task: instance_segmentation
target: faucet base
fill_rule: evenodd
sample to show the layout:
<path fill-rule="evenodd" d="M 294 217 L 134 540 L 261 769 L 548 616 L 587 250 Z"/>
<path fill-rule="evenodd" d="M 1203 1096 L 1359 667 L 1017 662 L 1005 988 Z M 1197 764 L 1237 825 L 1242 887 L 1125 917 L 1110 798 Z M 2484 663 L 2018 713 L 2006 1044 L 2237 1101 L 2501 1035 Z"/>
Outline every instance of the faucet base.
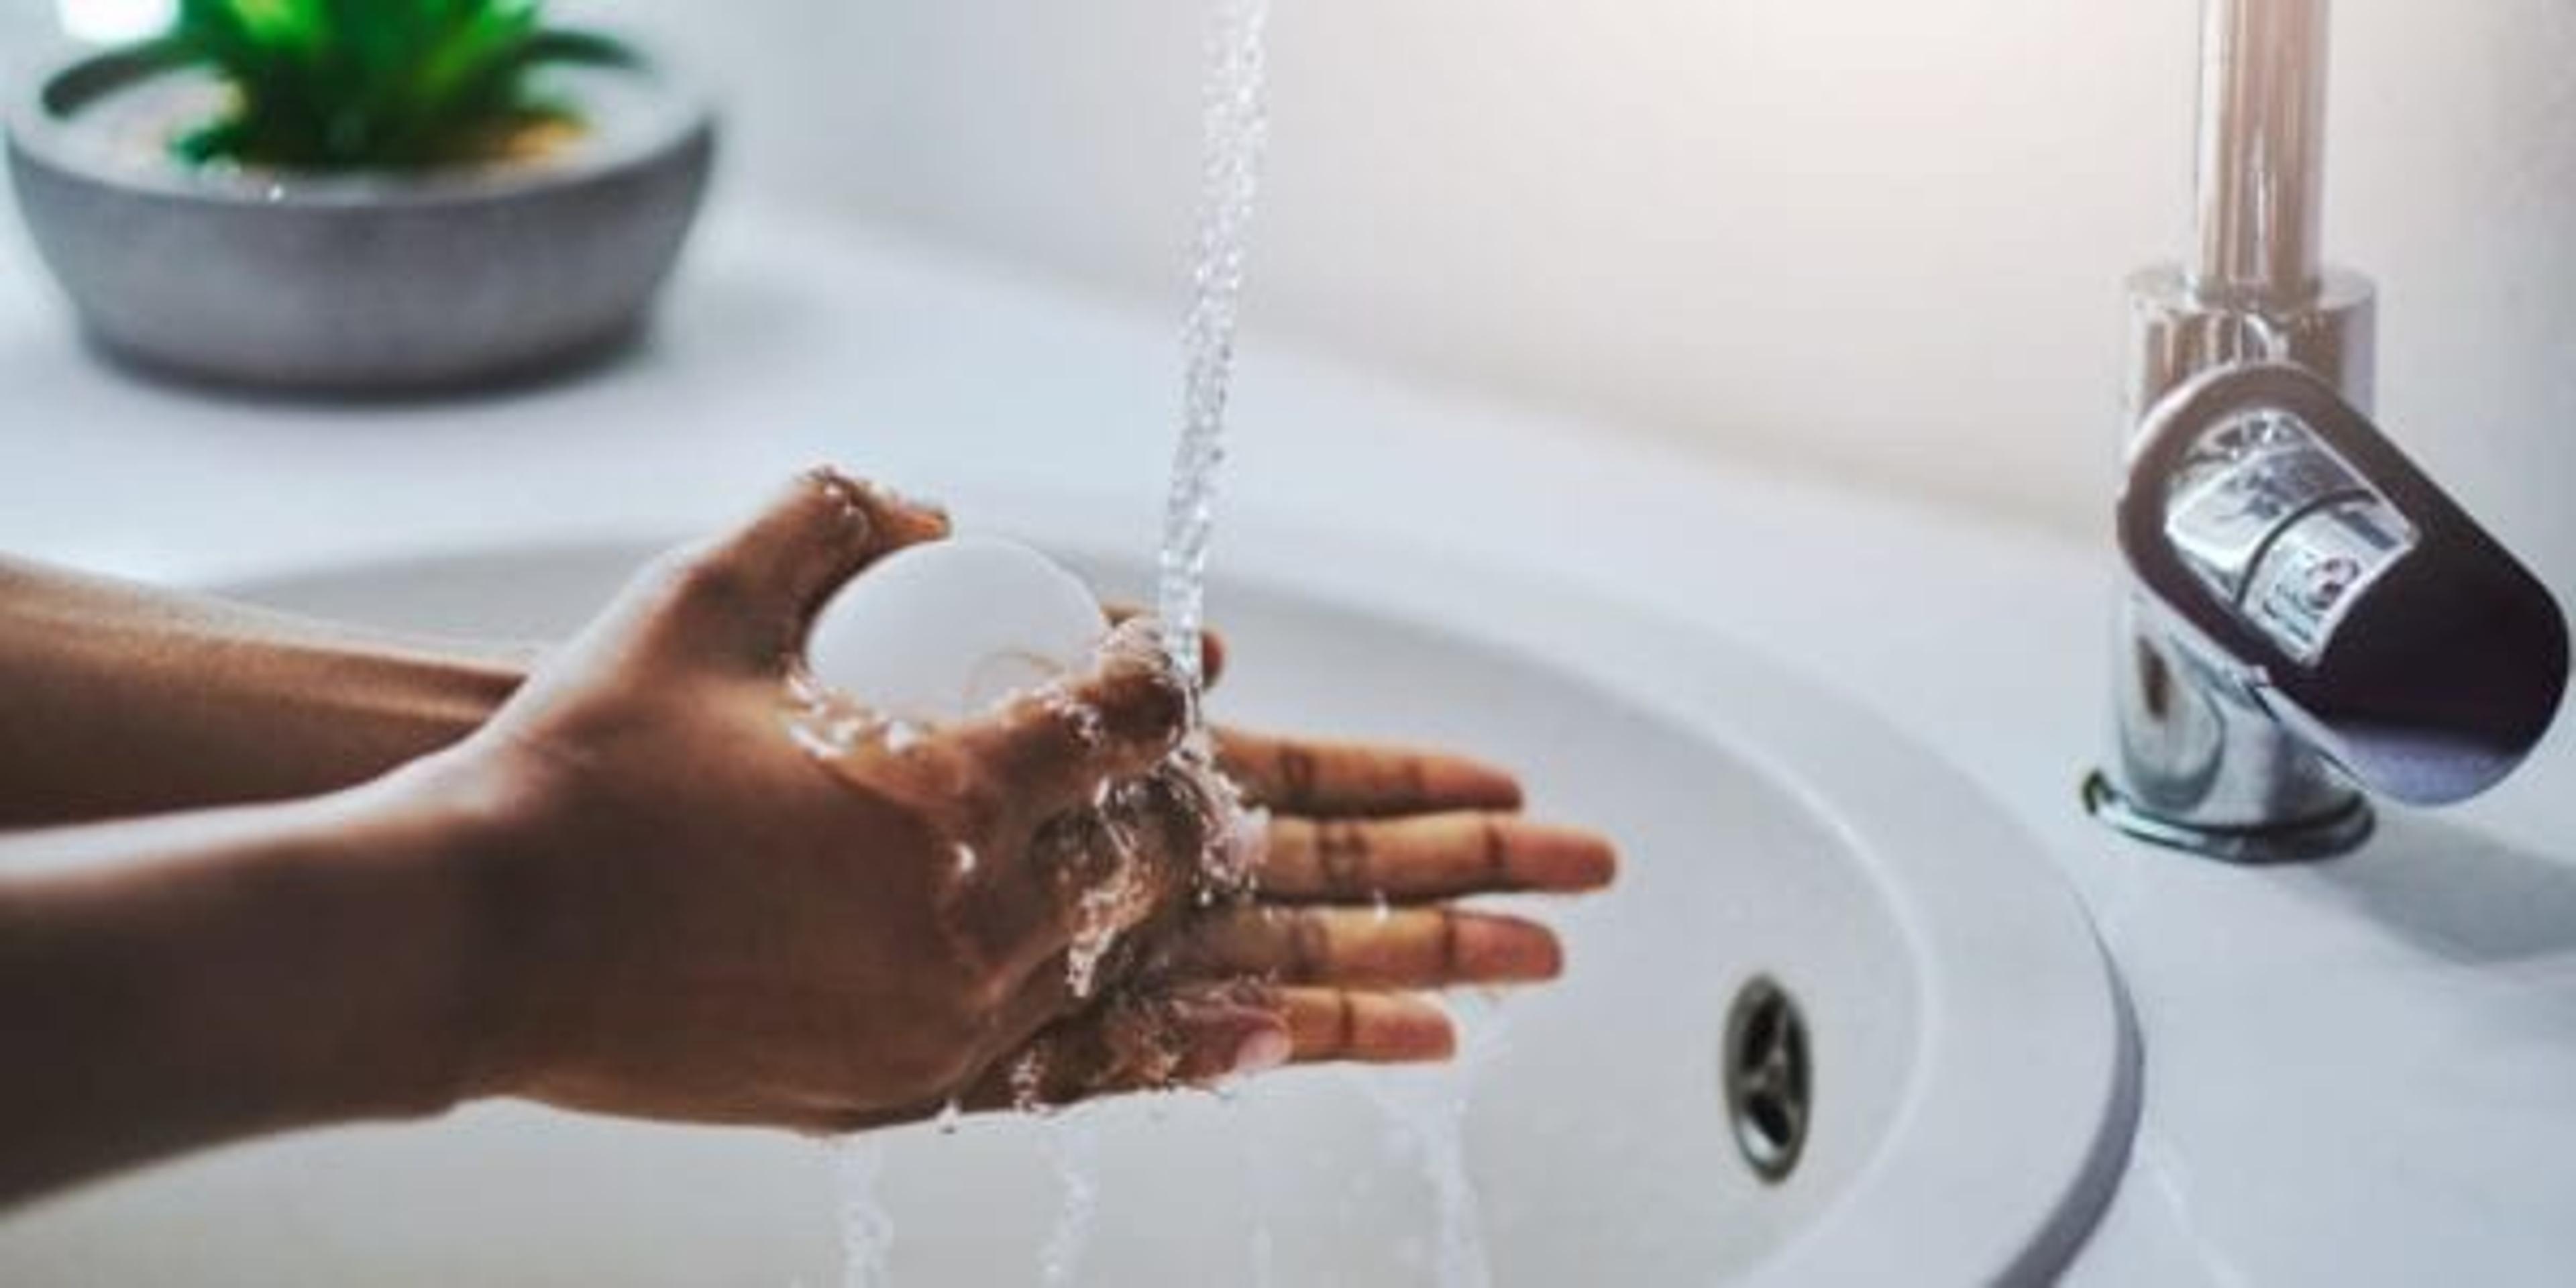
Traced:
<path fill-rule="evenodd" d="M 2081 788 L 2083 804 L 2092 817 L 2125 834 L 2157 845 L 2231 863 L 2255 865 L 2318 861 L 2344 854 L 2362 845 L 2374 831 L 2374 817 L 2369 801 L 2356 795 L 2335 811 L 2317 819 L 2239 828 L 2213 828 L 2182 823 L 2144 810 L 2118 791 L 2103 772 L 2096 771 L 2086 776 Z"/>

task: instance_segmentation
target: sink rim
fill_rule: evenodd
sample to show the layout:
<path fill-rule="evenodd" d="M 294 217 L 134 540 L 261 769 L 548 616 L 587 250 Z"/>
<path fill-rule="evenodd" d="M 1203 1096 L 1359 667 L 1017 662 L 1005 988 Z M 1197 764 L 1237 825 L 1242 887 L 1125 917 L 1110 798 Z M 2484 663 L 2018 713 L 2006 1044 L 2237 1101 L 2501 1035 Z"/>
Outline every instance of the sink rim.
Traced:
<path fill-rule="evenodd" d="M 2140 1105 L 2140 1044 L 2130 1003 L 2084 906 L 2041 844 L 1954 765 L 1769 651 L 1585 587 L 1396 539 L 1252 517 L 1229 517 L 1211 597 L 1211 619 L 1222 622 L 1224 585 L 1233 581 L 1471 639 L 1549 666 L 1646 708 L 1724 749 L 1836 834 L 1873 879 L 1911 950 L 1924 1024 L 1902 1104 L 1868 1161 L 1826 1208 L 1744 1277 L 1759 1284 L 1872 1280 L 2043 1282 L 2068 1263 L 2093 1228 L 2123 1173 Z M 229 566 L 188 584 L 216 590 L 407 564 L 554 552 L 647 552 L 676 540 L 673 530 L 591 529 L 459 541 L 370 543 L 363 549 Z M 1031 493 L 990 511 L 1013 515 L 1007 534 L 1098 563 L 1134 563 L 1135 534 L 1116 508 L 1065 494 Z M 2049 1094 L 2033 1098 L 2027 1069 L 2040 1052 L 2085 1062 L 2043 1083 Z M 2015 1150 L 1999 1160 L 1986 1124 L 2005 1114 L 2022 1121 Z M 1869 791 L 1836 791 L 1835 779 L 1867 781 Z"/>

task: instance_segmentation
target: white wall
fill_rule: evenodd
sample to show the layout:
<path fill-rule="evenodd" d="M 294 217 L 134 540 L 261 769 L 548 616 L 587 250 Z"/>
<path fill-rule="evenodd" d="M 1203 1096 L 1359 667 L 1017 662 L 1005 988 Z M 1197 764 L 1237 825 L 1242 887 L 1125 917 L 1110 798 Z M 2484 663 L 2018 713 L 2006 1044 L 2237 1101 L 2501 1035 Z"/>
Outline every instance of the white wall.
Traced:
<path fill-rule="evenodd" d="M 2109 492 L 2125 271 L 2185 242 L 2197 4 L 2184 0 L 1274 0 L 1274 137 L 1251 281 L 1251 325 L 1320 339 L 1383 364 L 1587 410 L 1650 434 L 1940 493 L 2018 518 L 2097 531 Z M 815 199 L 1177 307 L 1196 167 L 1196 100 L 1205 0 L 566 0 L 573 14 L 610 13 L 664 32 L 730 93 L 733 200 Z M 2338 7 L 2327 239 L 2333 258 L 2370 270 L 2383 286 L 2382 410 L 2389 424 L 2572 601 L 2576 594 L 2576 284 L 2576 0 L 2344 0 Z"/>
<path fill-rule="evenodd" d="M 2117 282 L 2136 263 L 2178 253 L 2186 240 L 2196 7 L 2190 0 L 1349 0 L 1275 0 L 1273 153 L 1251 281 L 1253 325 L 1306 334 L 1386 364 L 1588 410 L 1661 436 L 1938 492 L 2016 517 L 2094 530 L 2107 502 L 2122 321 Z M 2382 412 L 2404 439 L 2567 595 L 2576 590 L 2576 297 L 2576 0 L 2345 0 L 2338 6 L 2328 236 L 2332 257 L 2373 272 L 2383 287 Z M 690 41 L 735 84 L 743 178 L 783 182 L 848 208 L 1176 306 L 1195 169 L 1195 99 L 1204 6 L 1194 0 L 750 0 L 723 8 L 733 34 Z M 656 19 L 702 28 L 684 0 L 655 0 Z"/>

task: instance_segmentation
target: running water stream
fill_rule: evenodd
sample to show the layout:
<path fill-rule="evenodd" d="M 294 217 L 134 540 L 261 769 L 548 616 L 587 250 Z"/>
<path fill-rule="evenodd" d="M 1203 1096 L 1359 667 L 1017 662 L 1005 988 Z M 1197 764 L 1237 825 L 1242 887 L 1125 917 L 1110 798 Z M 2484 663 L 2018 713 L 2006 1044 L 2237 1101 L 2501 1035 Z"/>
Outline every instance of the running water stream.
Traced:
<path fill-rule="evenodd" d="M 1205 169 L 1190 306 L 1184 328 L 1183 421 L 1170 479 L 1158 570 L 1157 613 L 1174 667 L 1196 695 L 1204 682 L 1200 645 L 1217 473 L 1222 463 L 1246 250 L 1267 127 L 1264 77 L 1268 0 L 1218 0 L 1204 110 Z M 1482 1288 L 1489 1281 L 1475 1195 L 1466 1171 L 1462 1126 L 1475 1067 L 1500 1044 L 1499 1017 L 1471 1035 L 1481 1039 L 1454 1070 L 1363 1073 L 1363 1084 L 1387 1117 L 1397 1139 L 1422 1169 L 1438 1213 L 1433 1269 L 1442 1288 Z M 1064 1166 L 1088 1150 L 1055 1150 L 1069 1205 L 1085 1205 L 1059 1222 L 1057 1234 L 1086 1225 L 1093 1189 Z M 1253 1271 L 1257 1282 L 1270 1278 L 1272 1253 L 1266 1212 L 1252 1212 Z M 1046 1265 L 1052 1284 L 1063 1263 L 1053 1238 Z M 1192 754 L 1208 754 L 1202 730 L 1193 740 Z"/>
<path fill-rule="evenodd" d="M 1246 249 L 1266 131 L 1264 80 L 1268 0 L 1216 0 L 1203 107 L 1203 184 L 1188 308 L 1183 329 L 1183 390 L 1180 434 L 1174 454 L 1159 555 L 1156 610 L 1170 662 L 1193 696 L 1193 720 L 1198 719 L 1204 675 L 1200 645 L 1217 473 L 1222 462 Z M 1063 1205 L 1041 1256 L 1042 1281 L 1051 1288 L 1072 1284 L 1090 1237 L 1097 1201 L 1097 1124 L 1063 1115 L 1049 1124 L 1049 1153 L 1062 1187 Z M 1203 730 L 1194 728 L 1185 755 L 1208 756 Z M 1266 1228 L 1256 1232 L 1256 1244 L 1267 1239 Z"/>
<path fill-rule="evenodd" d="M 1183 341 L 1184 367 L 1181 429 L 1173 463 L 1158 564 L 1157 613 L 1170 661 L 1195 698 L 1204 684 L 1200 642 L 1216 474 L 1222 461 L 1245 252 L 1266 129 L 1263 76 L 1268 0 L 1216 0 L 1204 106 L 1204 183 Z M 1064 1204 L 1042 1254 L 1043 1283 L 1071 1283 L 1088 1243 L 1096 1199 L 1096 1126 L 1059 1117 L 1048 1124 L 1049 1155 L 1063 1188 Z M 838 1159 L 847 1288 L 883 1288 L 893 1225 L 879 1194 L 882 1147 L 853 1140 L 842 1145 Z M 1191 753 L 1205 755 L 1204 738 L 1193 732 Z"/>
<path fill-rule="evenodd" d="M 1224 438 L 1246 248 L 1267 126 L 1264 91 L 1265 37 L 1269 0 L 1218 0 L 1204 110 L 1205 170 L 1190 302 L 1183 329 L 1184 373 L 1181 433 L 1174 457 L 1160 550 L 1157 610 L 1174 666 L 1195 692 L 1202 681 L 1200 640 L 1217 471 L 1224 457 Z"/>
<path fill-rule="evenodd" d="M 1170 662 L 1195 696 L 1204 685 L 1200 643 L 1218 471 L 1222 463 L 1246 250 L 1267 127 L 1264 84 L 1268 0 L 1216 0 L 1204 104 L 1204 173 L 1189 304 L 1184 323 L 1181 422 L 1164 515 L 1157 571 L 1156 608 Z M 1462 1074 L 1417 1088 L 1410 1082 L 1372 1083 L 1369 1092 L 1388 1114 L 1398 1139 L 1425 1170 L 1438 1210 L 1437 1270 L 1443 1288 L 1482 1285 L 1485 1267 L 1458 1133 L 1468 1079 Z M 1059 1116 L 1047 1124 L 1049 1157 L 1061 1183 L 1064 1204 L 1040 1254 L 1043 1283 L 1070 1284 L 1079 1270 L 1097 1211 L 1097 1125 Z M 892 1225 L 876 1195 L 881 1156 L 875 1147 L 852 1144 L 840 1156 L 848 1288 L 875 1288 L 885 1282 Z M 1252 1212 L 1254 1279 L 1270 1278 L 1270 1234 L 1265 1211 Z M 1187 754 L 1208 755 L 1203 730 L 1194 730 Z"/>

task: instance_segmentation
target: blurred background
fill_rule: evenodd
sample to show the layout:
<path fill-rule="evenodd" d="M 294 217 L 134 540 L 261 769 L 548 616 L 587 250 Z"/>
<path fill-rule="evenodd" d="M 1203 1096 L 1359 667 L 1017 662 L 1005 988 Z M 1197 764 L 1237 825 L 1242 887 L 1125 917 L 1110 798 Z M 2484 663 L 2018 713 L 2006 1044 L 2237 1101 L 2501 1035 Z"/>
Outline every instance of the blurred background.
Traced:
<path fill-rule="evenodd" d="M 1580 8 L 1539 0 L 1420 0 L 1373 4 L 1279 2 L 1272 21 L 1273 138 L 1253 265 L 1249 325 L 1409 375 L 1577 412 L 1610 429 L 1971 504 L 1991 516 L 2089 535 L 2103 528 L 2116 437 L 2124 274 L 2186 245 L 2196 0 L 1647 0 Z M 667 38 L 721 94 L 729 117 L 725 204 L 792 206 L 946 242 L 1045 275 L 1177 310 L 1195 189 L 1202 5 L 1191 0 L 639 0 L 560 4 L 561 17 L 621 22 Z M 2564 0 L 2344 0 L 2337 6 L 2326 239 L 2330 259 L 2370 272 L 2382 286 L 2380 410 L 2392 431 L 2565 594 L 2576 552 L 2576 297 L 2576 5 Z M 97 35 L 151 23 L 157 0 L 0 0 L 0 39 L 12 56 L 42 48 L 69 27 Z M 13 246 L 0 273 L 34 270 Z"/>

